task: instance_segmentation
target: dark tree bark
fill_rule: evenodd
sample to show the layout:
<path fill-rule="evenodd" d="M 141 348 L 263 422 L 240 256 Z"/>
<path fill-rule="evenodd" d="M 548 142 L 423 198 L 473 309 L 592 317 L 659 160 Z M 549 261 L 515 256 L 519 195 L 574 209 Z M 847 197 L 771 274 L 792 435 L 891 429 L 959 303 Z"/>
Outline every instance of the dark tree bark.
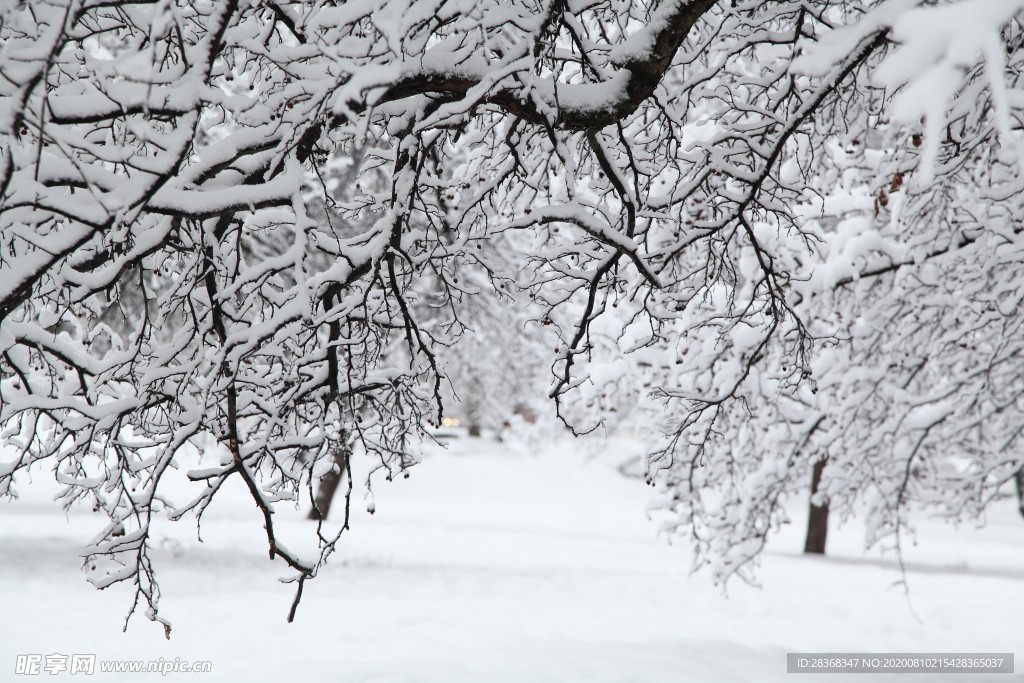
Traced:
<path fill-rule="evenodd" d="M 1024 467 L 1020 468 L 1015 475 L 1016 488 L 1018 501 L 1018 505 L 1021 515 L 1024 516 Z"/>
<path fill-rule="evenodd" d="M 327 519 L 331 505 L 337 490 L 349 466 L 348 462 L 350 451 L 347 440 L 343 438 L 332 450 L 334 467 L 320 479 L 320 483 L 313 507 L 307 517 L 311 520 L 322 520 Z"/>
<path fill-rule="evenodd" d="M 820 506 L 814 504 L 813 499 L 818 490 L 825 465 L 826 459 L 822 458 L 815 463 L 812 473 L 811 497 L 804 552 L 806 554 L 825 554 L 828 525 L 829 508 L 827 502 Z"/>

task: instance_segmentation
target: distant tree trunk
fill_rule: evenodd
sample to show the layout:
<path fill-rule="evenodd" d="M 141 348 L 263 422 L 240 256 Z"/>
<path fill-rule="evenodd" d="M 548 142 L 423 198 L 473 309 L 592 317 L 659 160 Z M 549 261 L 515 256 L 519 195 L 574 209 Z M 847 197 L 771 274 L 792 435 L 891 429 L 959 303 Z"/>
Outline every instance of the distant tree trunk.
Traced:
<path fill-rule="evenodd" d="M 333 499 L 347 469 L 350 450 L 346 435 L 343 434 L 342 439 L 332 450 L 334 467 L 320 479 L 319 487 L 313 506 L 308 516 L 309 520 L 318 520 L 327 519 Z"/>
<path fill-rule="evenodd" d="M 471 437 L 479 437 L 481 434 L 481 415 L 482 411 L 479 399 L 481 390 L 479 382 L 474 382 L 470 390 L 470 396 L 466 406 L 468 435 Z"/>
<path fill-rule="evenodd" d="M 820 506 L 814 504 L 813 499 L 818 490 L 825 465 L 826 459 L 822 458 L 814 464 L 812 474 L 811 495 L 804 553 L 809 554 L 825 554 L 828 525 L 829 508 L 827 502 Z"/>
<path fill-rule="evenodd" d="M 1024 515 L 1024 467 L 1023 467 L 1017 471 L 1015 478 L 1018 502 L 1018 507 L 1023 517 Z"/>

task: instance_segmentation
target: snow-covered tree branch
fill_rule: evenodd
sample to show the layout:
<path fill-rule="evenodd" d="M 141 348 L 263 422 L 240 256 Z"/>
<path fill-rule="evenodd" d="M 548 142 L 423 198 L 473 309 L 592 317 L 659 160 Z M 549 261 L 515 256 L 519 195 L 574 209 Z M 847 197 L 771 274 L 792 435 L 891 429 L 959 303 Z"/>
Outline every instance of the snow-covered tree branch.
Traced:
<path fill-rule="evenodd" d="M 88 501 L 110 519 L 87 549 L 89 577 L 99 587 L 131 581 L 149 618 L 161 620 L 148 534 L 153 516 L 200 516 L 228 479 L 243 481 L 266 532 L 269 557 L 282 559 L 299 585 L 317 574 L 339 537 L 319 524 L 320 555 L 293 554 L 275 533 L 274 507 L 313 502 L 316 482 L 336 452 L 363 449 L 390 475 L 412 465 L 417 439 L 442 418 L 448 383 L 481 382 L 464 359 L 503 347 L 520 378 L 534 365 L 549 366 L 551 408 L 574 433 L 596 430 L 620 393 L 656 412 L 650 473 L 663 484 L 672 529 L 694 537 L 699 560 L 717 559 L 721 576 L 744 571 L 784 513 L 780 501 L 805 488 L 813 464 L 826 458 L 819 493 L 844 515 L 869 499 L 874 538 L 901 537 L 909 505 L 931 503 L 951 515 L 977 514 L 1021 465 L 1020 299 L 1021 13 L 1020 2 L 612 0 L 422 0 L 139 2 L 42 0 L 0 3 L 0 421 L 15 457 L 0 462 L 0 493 L 13 495 L 15 473 L 43 462 L 64 486 L 63 502 Z M 160 485 L 184 449 L 198 449 L 211 465 L 187 473 L 200 486 L 191 500 L 170 500 Z M 969 21 L 971 38 L 942 42 Z"/>

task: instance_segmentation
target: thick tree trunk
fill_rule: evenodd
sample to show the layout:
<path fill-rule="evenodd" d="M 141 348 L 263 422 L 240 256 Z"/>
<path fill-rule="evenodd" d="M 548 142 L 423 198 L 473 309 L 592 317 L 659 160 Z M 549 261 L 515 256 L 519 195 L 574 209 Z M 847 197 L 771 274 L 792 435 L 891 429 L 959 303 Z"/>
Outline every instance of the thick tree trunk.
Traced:
<path fill-rule="evenodd" d="M 1018 502 L 1018 507 L 1023 517 L 1024 515 L 1024 466 L 1016 472 L 1015 478 Z"/>
<path fill-rule="evenodd" d="M 333 448 L 333 468 L 321 478 L 314 505 L 307 518 L 313 520 L 327 519 L 333 499 L 348 467 L 349 449 L 344 436 L 340 443 Z"/>
<path fill-rule="evenodd" d="M 823 458 L 814 464 L 812 475 L 811 494 L 812 500 L 809 504 L 809 512 L 804 553 L 809 554 L 825 554 L 828 525 L 829 508 L 827 503 L 818 507 L 813 502 L 813 498 L 819 487 L 825 465 L 825 459 Z"/>

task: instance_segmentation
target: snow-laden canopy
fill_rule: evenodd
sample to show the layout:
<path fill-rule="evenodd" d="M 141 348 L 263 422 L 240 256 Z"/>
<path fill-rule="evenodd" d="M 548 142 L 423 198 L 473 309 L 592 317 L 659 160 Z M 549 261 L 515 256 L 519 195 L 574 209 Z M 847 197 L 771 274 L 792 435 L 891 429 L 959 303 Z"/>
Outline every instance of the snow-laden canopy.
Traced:
<path fill-rule="evenodd" d="M 373 452 L 389 475 L 412 463 L 415 437 L 443 417 L 444 397 L 474 391 L 477 401 L 512 409 L 536 378 L 547 378 L 554 411 L 575 432 L 628 418 L 652 436 L 651 478 L 662 483 L 671 528 L 694 538 L 699 560 L 714 558 L 723 577 L 744 569 L 783 514 L 779 501 L 804 488 L 813 464 L 826 462 L 816 496 L 844 514 L 866 499 L 874 539 L 900 536 L 908 506 L 923 502 L 954 516 L 977 514 L 1020 465 L 1021 376 L 1020 160 L 1022 1 L 616 0 L 421 0 L 141 2 L 44 0 L 0 3 L 0 415 L 14 458 L 0 462 L 0 493 L 12 493 L 13 473 L 45 461 L 65 487 L 65 502 L 86 499 L 110 517 L 86 553 L 111 560 L 93 582 L 133 581 L 152 619 L 158 596 L 147 552 L 151 515 L 201 514 L 226 480 L 243 479 L 266 526 L 270 558 L 283 557 L 300 583 L 316 573 L 338 538 L 322 527 L 319 559 L 291 554 L 274 533 L 273 507 L 308 498 L 339 443 Z M 201 485 L 189 502 L 161 497 L 160 481 L 186 446 L 209 453 L 211 467 L 188 474 Z"/>

